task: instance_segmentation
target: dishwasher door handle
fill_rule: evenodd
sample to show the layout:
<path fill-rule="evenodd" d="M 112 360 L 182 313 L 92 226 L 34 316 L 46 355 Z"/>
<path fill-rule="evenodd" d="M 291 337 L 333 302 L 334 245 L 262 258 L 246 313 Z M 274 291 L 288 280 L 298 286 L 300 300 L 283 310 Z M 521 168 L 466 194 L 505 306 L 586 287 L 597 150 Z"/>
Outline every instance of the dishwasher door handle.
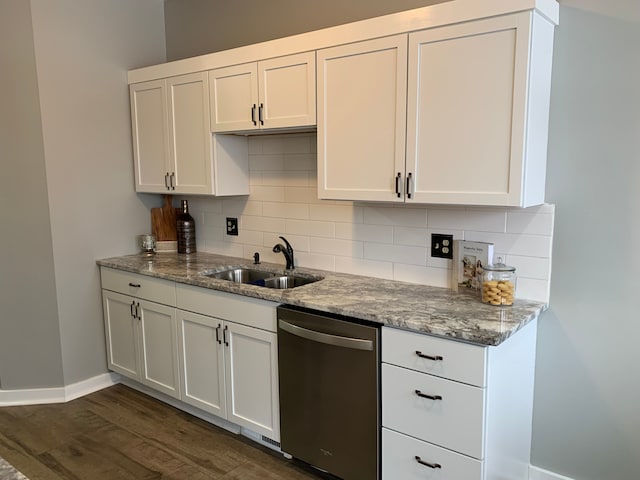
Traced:
<path fill-rule="evenodd" d="M 285 331 L 294 335 L 313 341 L 330 345 L 360 350 L 373 351 L 373 341 L 369 340 L 328 334 L 305 328 L 294 325 L 281 319 L 280 318 L 279 323 L 280 328 Z"/>

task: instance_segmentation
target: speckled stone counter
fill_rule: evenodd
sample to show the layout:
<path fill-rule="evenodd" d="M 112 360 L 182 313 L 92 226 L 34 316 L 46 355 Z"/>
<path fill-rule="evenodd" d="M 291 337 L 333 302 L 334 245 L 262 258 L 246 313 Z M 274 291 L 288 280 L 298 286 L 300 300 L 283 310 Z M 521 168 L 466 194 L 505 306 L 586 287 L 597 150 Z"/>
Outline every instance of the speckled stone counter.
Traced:
<path fill-rule="evenodd" d="M 254 266 L 250 260 L 199 252 L 192 254 L 161 253 L 150 257 L 140 254 L 97 260 L 98 265 L 221 291 L 348 316 L 423 333 L 456 339 L 483 345 L 498 345 L 538 316 L 546 307 L 545 303 L 517 299 L 512 307 L 498 307 L 482 304 L 477 295 L 453 292 L 448 289 L 368 277 L 337 273 L 296 267 L 295 273 L 304 276 L 320 276 L 322 280 L 295 288 L 280 290 L 236 283 L 204 276 L 203 273 L 228 267 L 246 266 L 279 273 L 286 273 L 282 265 L 266 263 Z"/>

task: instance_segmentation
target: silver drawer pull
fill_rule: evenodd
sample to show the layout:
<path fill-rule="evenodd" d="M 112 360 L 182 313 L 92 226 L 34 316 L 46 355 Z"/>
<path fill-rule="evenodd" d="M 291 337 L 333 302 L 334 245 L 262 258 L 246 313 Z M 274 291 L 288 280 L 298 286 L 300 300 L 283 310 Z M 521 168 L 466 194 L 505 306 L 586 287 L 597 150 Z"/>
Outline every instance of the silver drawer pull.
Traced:
<path fill-rule="evenodd" d="M 415 458 L 416 461 L 420 464 L 428 467 L 434 469 L 441 469 L 442 467 L 440 464 L 436 463 L 432 463 L 421 460 L 421 457 L 420 457 L 416 455 Z"/>
<path fill-rule="evenodd" d="M 442 361 L 443 359 L 443 357 L 438 355 L 437 356 L 433 356 L 424 354 L 420 351 L 416 351 L 415 354 L 421 358 L 423 358 L 435 361 Z"/>
<path fill-rule="evenodd" d="M 422 393 L 421 391 L 416 389 L 415 392 L 416 395 L 420 397 L 425 398 L 432 400 L 442 400 L 443 398 L 442 396 L 438 395 L 430 395 Z"/>
<path fill-rule="evenodd" d="M 139 288 L 141 287 L 141 284 L 136 284 L 129 282 L 129 285 L 130 287 Z"/>

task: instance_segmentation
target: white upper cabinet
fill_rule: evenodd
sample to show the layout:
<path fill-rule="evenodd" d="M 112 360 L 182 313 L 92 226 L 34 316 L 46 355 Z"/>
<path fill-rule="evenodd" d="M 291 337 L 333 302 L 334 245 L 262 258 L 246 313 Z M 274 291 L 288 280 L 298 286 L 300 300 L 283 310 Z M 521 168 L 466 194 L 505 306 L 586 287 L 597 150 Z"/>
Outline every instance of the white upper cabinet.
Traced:
<path fill-rule="evenodd" d="M 403 201 L 402 195 L 396 195 L 396 177 L 401 174 L 398 189 L 402 188 L 401 181 L 404 177 L 407 70 L 407 34 L 345 45 L 317 51 L 318 87 L 318 194 L 320 198 L 335 199 L 389 201 Z"/>
<path fill-rule="evenodd" d="M 533 34 L 534 15 L 527 12 L 412 33 L 409 37 L 409 61 L 406 176 L 412 175 L 411 201 L 421 203 L 526 206 L 543 203 L 547 134 L 547 116 L 549 101 L 550 62 L 544 66 L 535 60 L 535 49 L 547 49 L 548 57 L 551 51 L 552 31 Z M 538 92 L 536 82 L 545 83 L 544 92 Z M 536 118 L 543 112 L 544 118 Z"/>
<path fill-rule="evenodd" d="M 402 35 L 322 50 L 318 54 L 318 190 L 319 198 L 416 203 L 516 206 L 524 207 L 544 203 L 547 134 L 553 25 L 532 11 L 410 33 L 407 61 L 405 45 L 406 37 Z"/>
<path fill-rule="evenodd" d="M 259 129 L 267 129 L 312 126 L 316 124 L 315 83 L 315 51 L 216 69 L 209 72 L 209 81 L 211 108 L 211 131 L 216 132 L 245 131 Z"/>
<path fill-rule="evenodd" d="M 225 165 L 230 162 L 223 152 L 223 158 L 219 159 L 218 141 L 213 146 L 209 120 L 209 96 L 208 77 L 205 71 L 165 79 L 133 84 L 130 86 L 136 191 L 151 193 L 207 194 L 228 195 L 248 194 L 248 170 L 246 158 L 239 155 L 230 169 L 233 178 L 226 180 L 227 168 L 220 168 L 219 160 Z M 218 189 L 216 185 L 223 185 L 224 189 Z"/>

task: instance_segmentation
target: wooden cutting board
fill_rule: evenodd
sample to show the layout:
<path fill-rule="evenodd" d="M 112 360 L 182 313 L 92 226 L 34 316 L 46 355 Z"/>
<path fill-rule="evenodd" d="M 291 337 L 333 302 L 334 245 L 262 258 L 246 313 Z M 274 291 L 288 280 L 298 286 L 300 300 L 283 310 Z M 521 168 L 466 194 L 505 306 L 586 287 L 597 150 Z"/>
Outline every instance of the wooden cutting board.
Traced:
<path fill-rule="evenodd" d="M 151 208 L 151 221 L 152 233 L 156 238 L 157 241 L 177 241 L 176 216 L 176 210 L 173 206 L 173 199 L 172 195 L 165 195 L 163 206 L 160 208 Z"/>

